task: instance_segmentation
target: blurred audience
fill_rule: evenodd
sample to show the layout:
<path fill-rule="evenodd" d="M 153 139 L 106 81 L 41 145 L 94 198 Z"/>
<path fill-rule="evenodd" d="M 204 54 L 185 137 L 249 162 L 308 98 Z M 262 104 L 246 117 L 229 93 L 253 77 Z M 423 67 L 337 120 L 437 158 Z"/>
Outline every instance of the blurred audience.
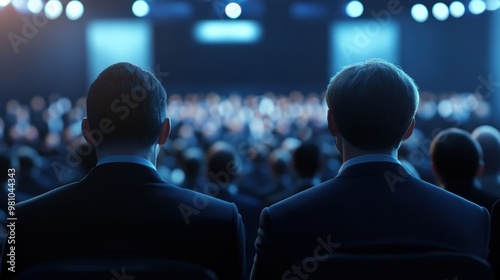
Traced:
<path fill-rule="evenodd" d="M 479 143 L 467 131 L 456 128 L 450 128 L 442 131 L 432 140 L 430 154 L 432 161 L 432 167 L 436 177 L 438 185 L 451 192 L 477 204 L 491 211 L 492 207 L 496 200 L 496 198 L 481 191 L 479 178 L 483 171 L 483 154 Z"/>
<path fill-rule="evenodd" d="M 252 196 L 239 192 L 238 181 L 241 170 L 241 160 L 235 149 L 230 143 L 219 141 L 210 146 L 207 152 L 206 158 L 207 164 L 207 175 L 209 183 L 205 185 L 205 193 L 226 201 L 235 203 L 242 217 L 245 226 L 246 238 L 246 254 L 247 267 L 251 267 L 253 263 L 253 258 L 255 254 L 254 242 L 257 236 L 260 213 L 263 207 L 260 200 Z M 248 269 L 246 279 L 250 274 L 250 269 Z"/>

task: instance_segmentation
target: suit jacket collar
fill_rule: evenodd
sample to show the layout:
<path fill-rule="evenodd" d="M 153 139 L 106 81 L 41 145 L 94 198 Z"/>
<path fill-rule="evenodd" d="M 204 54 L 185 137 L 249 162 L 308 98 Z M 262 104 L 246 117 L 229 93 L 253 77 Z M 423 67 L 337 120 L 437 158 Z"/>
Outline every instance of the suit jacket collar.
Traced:
<path fill-rule="evenodd" d="M 393 176 L 391 177 L 398 176 L 405 178 L 411 176 L 409 172 L 405 169 L 403 165 L 397 163 L 391 162 L 368 162 L 366 163 L 362 163 L 350 166 L 342 170 L 338 173 L 336 177 L 348 177 L 355 176 L 376 175 Z"/>
<path fill-rule="evenodd" d="M 124 162 L 117 162 L 113 163 L 107 163 L 95 167 L 83 178 L 81 182 L 87 182 L 85 183 L 106 181 L 113 182 L 136 183 L 141 182 L 160 183 L 165 184 L 166 182 L 157 171 L 149 167 L 140 164 Z"/>

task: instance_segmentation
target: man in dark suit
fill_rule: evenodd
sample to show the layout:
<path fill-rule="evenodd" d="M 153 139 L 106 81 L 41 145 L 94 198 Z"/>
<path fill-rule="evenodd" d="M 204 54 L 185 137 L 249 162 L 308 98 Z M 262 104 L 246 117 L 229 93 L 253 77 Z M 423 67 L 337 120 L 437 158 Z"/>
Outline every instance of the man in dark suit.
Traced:
<path fill-rule="evenodd" d="M 171 259 L 199 264 L 215 272 L 220 279 L 242 279 L 245 268 L 245 246 L 242 220 L 235 205 L 197 192 L 172 185 L 164 181 L 156 170 L 156 159 L 162 145 L 166 142 L 170 132 L 170 120 L 166 114 L 166 93 L 160 82 L 149 72 L 129 63 L 117 63 L 104 70 L 90 87 L 87 99 L 87 116 L 82 123 L 82 130 L 85 138 L 95 149 L 98 161 L 97 166 L 81 181 L 69 184 L 17 205 L 15 212 L 15 267 L 7 263 L 10 245 L 4 250 L 2 264 L 4 277 L 9 277 L 41 262 L 74 258 L 152 258 Z"/>
<path fill-rule="evenodd" d="M 261 213 L 259 235 L 255 242 L 256 254 L 251 279 L 307 279 L 308 273 L 313 273 L 319 261 L 324 260 L 331 254 L 342 251 L 361 252 L 409 252 L 435 250 L 469 253 L 482 258 L 487 258 L 490 225 L 489 214 L 486 209 L 442 189 L 413 177 L 407 172 L 397 159 L 397 151 L 402 141 L 410 136 L 415 124 L 414 118 L 419 98 L 417 88 L 412 79 L 398 67 L 379 58 L 347 66 L 332 78 L 327 90 L 328 126 L 343 157 L 343 163 L 336 177 L 266 208 Z"/>

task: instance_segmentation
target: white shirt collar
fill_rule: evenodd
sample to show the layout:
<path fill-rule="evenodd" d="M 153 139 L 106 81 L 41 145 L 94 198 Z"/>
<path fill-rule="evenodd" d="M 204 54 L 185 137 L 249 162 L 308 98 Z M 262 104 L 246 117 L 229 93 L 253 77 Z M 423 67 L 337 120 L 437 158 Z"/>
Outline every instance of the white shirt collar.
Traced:
<path fill-rule="evenodd" d="M 144 158 L 138 156 L 128 155 L 112 155 L 114 156 L 109 156 L 105 157 L 98 161 L 96 166 L 109 163 L 125 163 L 123 162 L 129 163 L 133 163 L 143 165 L 152 168 L 156 170 L 156 167 L 149 161 Z"/>
<path fill-rule="evenodd" d="M 368 155 L 364 155 L 353 158 L 349 160 L 348 160 L 342 164 L 338 172 L 339 173 L 343 171 L 345 169 L 351 166 L 358 164 L 372 162 L 388 162 L 400 164 L 402 163 L 395 157 L 391 155 L 385 154 L 366 154 Z"/>

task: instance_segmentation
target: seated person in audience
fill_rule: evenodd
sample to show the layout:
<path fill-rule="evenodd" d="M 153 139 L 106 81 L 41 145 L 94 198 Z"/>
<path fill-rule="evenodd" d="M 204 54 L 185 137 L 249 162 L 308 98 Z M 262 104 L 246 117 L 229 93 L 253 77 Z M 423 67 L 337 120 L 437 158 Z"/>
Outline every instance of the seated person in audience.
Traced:
<path fill-rule="evenodd" d="M 414 81 L 399 67 L 380 59 L 374 59 L 347 66 L 333 77 L 327 89 L 326 97 L 329 110 L 327 116 L 330 132 L 335 137 L 337 146 L 343 156 L 343 163 L 336 177 L 266 208 L 261 213 L 259 233 L 255 243 L 256 253 L 251 279 L 290 279 L 298 273 L 296 264 L 308 257 L 317 255 L 323 259 L 336 252 L 394 252 L 408 252 L 438 250 L 466 253 L 482 258 L 487 258 L 490 227 L 490 216 L 486 209 L 433 185 L 411 176 L 397 160 L 397 152 L 401 142 L 410 136 L 415 125 L 415 115 L 418 105 L 419 95 Z"/>
<path fill-rule="evenodd" d="M 292 161 L 295 172 L 297 176 L 295 184 L 296 193 L 306 190 L 321 182 L 317 176 L 320 168 L 321 162 L 321 158 L 320 151 L 317 145 L 311 142 L 312 143 L 302 143 L 293 153 Z"/>
<path fill-rule="evenodd" d="M 490 251 L 488 259 L 493 269 L 497 279 L 500 279 L 500 200 L 494 204 L 491 213 L 491 227 Z"/>
<path fill-rule="evenodd" d="M 198 191 L 203 191 L 201 188 L 206 184 L 205 179 L 204 181 L 202 171 L 204 164 L 204 155 L 202 150 L 196 147 L 191 147 L 182 152 L 181 167 L 183 171 L 185 176 L 184 180 L 181 185 L 184 189 L 185 188 Z"/>
<path fill-rule="evenodd" d="M 483 157 L 484 165 L 483 172 L 480 178 L 481 186 L 480 190 L 493 196 L 498 199 L 500 199 L 500 132 L 494 127 L 488 125 L 484 125 L 478 127 L 472 131 L 471 136 L 477 140 L 480 145 L 483 152 Z"/>
<path fill-rule="evenodd" d="M 291 174 L 291 160 L 292 156 L 288 149 L 282 148 L 277 148 L 271 152 L 268 158 L 268 163 L 272 174 L 272 178 L 270 183 L 264 186 L 258 194 L 266 206 L 268 206 L 282 199 L 283 199 L 281 193 L 284 192 L 288 192 L 287 196 L 289 196 L 293 189 L 294 188 L 293 181 Z"/>
<path fill-rule="evenodd" d="M 482 152 L 478 142 L 467 131 L 456 128 L 449 128 L 438 133 L 431 142 L 430 155 L 432 162 L 432 168 L 439 186 L 451 192 L 488 209 L 491 210 L 496 199 L 480 191 L 479 188 L 480 182 L 476 179 L 480 176 L 483 169 L 482 160 Z"/>
<path fill-rule="evenodd" d="M 98 164 L 80 181 L 66 185 L 16 205 L 16 260 L 15 273 L 8 270 L 7 255 L 10 250 L 3 250 L 2 277 L 9 278 L 31 266 L 49 261 L 78 258 L 159 258 L 195 263 L 211 270 L 221 279 L 241 279 L 245 272 L 244 226 L 235 205 L 206 195 L 169 184 L 162 179 L 155 167 L 158 153 L 169 137 L 170 123 L 166 110 L 166 91 L 154 75 L 130 63 L 117 63 L 106 68 L 91 85 L 87 99 L 87 116 L 82 123 L 83 137 L 95 148 Z"/>
<path fill-rule="evenodd" d="M 235 203 L 242 217 L 245 227 L 246 234 L 247 264 L 251 268 L 255 251 L 253 244 L 257 235 L 259 215 L 263 207 L 261 201 L 255 197 L 240 192 L 237 183 L 237 179 L 241 171 L 241 160 L 235 149 L 229 142 L 219 141 L 211 145 L 208 150 L 206 155 L 207 165 L 207 175 L 209 182 L 205 187 L 205 193 L 229 202 Z M 246 278 L 248 278 L 250 270 L 249 268 Z"/>

